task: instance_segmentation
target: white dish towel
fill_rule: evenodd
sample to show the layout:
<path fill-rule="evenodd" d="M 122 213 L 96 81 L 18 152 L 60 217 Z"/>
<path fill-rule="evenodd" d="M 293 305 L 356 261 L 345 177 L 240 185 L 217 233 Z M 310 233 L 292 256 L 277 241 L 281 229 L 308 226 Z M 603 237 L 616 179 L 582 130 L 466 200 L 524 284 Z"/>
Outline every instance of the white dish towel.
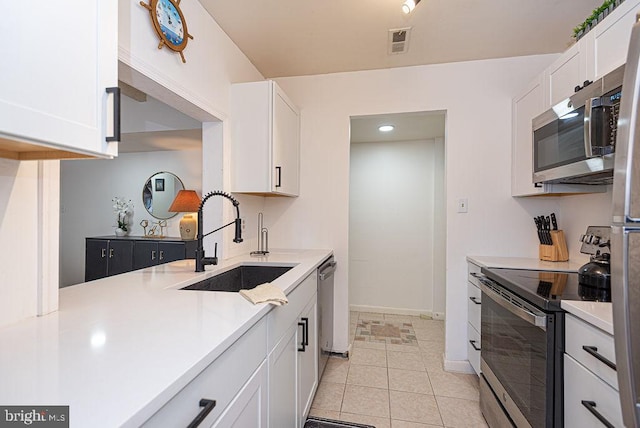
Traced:
<path fill-rule="evenodd" d="M 253 304 L 263 303 L 267 302 L 278 306 L 283 305 L 288 303 L 288 299 L 281 289 L 269 283 L 265 283 L 255 287 L 255 288 L 248 290 L 240 290 L 239 293 Z"/>

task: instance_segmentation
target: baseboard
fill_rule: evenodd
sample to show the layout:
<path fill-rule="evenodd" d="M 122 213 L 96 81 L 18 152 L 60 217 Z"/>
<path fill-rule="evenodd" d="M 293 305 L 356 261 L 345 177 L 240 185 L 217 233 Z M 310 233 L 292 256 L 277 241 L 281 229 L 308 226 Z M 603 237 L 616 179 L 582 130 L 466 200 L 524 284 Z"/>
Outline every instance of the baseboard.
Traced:
<path fill-rule="evenodd" d="M 450 372 L 454 372 L 472 374 L 476 374 L 473 368 L 468 360 L 448 360 L 444 359 L 444 367 L 445 371 Z"/>
<path fill-rule="evenodd" d="M 350 309 L 351 311 L 380 313 L 398 315 L 407 315 L 421 317 L 431 318 L 439 320 L 444 320 L 446 315 L 442 312 L 434 312 L 430 310 L 422 309 L 409 309 L 399 308 L 383 307 L 363 305 L 350 305 Z"/>

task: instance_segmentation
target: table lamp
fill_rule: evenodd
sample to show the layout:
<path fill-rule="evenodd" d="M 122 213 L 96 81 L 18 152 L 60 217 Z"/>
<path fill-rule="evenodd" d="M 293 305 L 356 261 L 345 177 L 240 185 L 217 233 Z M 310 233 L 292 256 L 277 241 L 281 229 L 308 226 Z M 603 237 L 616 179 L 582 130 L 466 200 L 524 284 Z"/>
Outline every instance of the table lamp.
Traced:
<path fill-rule="evenodd" d="M 197 226 L 197 221 L 191 213 L 197 212 L 200 206 L 201 200 L 196 191 L 190 190 L 180 190 L 177 194 L 174 200 L 168 210 L 170 212 L 186 212 L 180 221 L 179 225 L 181 238 L 184 240 L 193 240 L 196 238 Z"/>

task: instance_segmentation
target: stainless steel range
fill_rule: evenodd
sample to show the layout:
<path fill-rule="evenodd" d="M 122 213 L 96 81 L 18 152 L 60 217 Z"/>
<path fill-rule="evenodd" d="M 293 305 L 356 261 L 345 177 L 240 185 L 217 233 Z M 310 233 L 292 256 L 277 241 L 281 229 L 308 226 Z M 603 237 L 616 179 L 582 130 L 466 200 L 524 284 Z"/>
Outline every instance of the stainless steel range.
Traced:
<path fill-rule="evenodd" d="M 481 322 L 481 375 L 480 406 L 485 417 L 491 427 L 500 428 L 514 425 L 518 427 L 563 427 L 563 363 L 564 341 L 564 312 L 560 306 L 561 300 L 579 300 L 610 301 L 610 286 L 603 285 L 602 263 L 595 267 L 591 261 L 577 272 L 560 272 L 483 268 L 480 280 L 482 293 Z M 597 228 L 598 235 L 591 229 L 582 237 L 583 245 L 582 250 L 601 260 L 604 252 L 609 250 L 608 228 Z"/>

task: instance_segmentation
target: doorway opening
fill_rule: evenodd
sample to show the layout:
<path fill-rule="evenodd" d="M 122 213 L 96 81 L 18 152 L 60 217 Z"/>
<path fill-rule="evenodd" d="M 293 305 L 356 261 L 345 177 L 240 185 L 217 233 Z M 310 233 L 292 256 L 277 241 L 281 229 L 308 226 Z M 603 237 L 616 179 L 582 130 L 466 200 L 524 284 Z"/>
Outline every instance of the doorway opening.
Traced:
<path fill-rule="evenodd" d="M 127 218 L 128 234 L 133 237 L 144 237 L 151 228 L 163 221 L 164 229 L 157 228 L 159 235 L 180 239 L 179 224 L 182 214 L 162 213 L 149 204 L 145 192 L 152 178 L 166 175 L 175 179 L 168 181 L 164 178 L 156 179 L 154 189 L 163 197 L 167 209 L 179 187 L 195 191 L 201 195 L 204 188 L 222 188 L 222 122 L 216 117 L 120 62 L 119 73 L 119 86 L 122 92 L 122 136 L 119 146 L 119 156 L 111 160 L 62 160 L 60 168 L 60 234 L 59 287 L 65 287 L 86 281 L 85 239 L 92 237 L 108 237 L 113 235 L 118 224 L 112 201 L 115 197 L 132 203 L 133 209 Z M 222 206 L 216 201 L 209 206 L 205 225 L 210 222 L 221 223 Z M 209 159 L 209 165 L 219 162 L 221 167 L 207 170 L 203 167 L 205 157 Z M 120 270 L 125 271 L 133 270 L 131 266 Z M 176 182 L 175 189 L 168 184 Z M 122 263 L 133 263 L 128 259 Z M 112 274 L 121 273 L 116 269 Z"/>
<path fill-rule="evenodd" d="M 445 319 L 445 249 L 446 243 L 445 188 L 445 131 L 446 111 L 432 111 L 351 117 L 349 229 L 349 300 L 351 310 L 360 311 L 421 316 Z"/>

